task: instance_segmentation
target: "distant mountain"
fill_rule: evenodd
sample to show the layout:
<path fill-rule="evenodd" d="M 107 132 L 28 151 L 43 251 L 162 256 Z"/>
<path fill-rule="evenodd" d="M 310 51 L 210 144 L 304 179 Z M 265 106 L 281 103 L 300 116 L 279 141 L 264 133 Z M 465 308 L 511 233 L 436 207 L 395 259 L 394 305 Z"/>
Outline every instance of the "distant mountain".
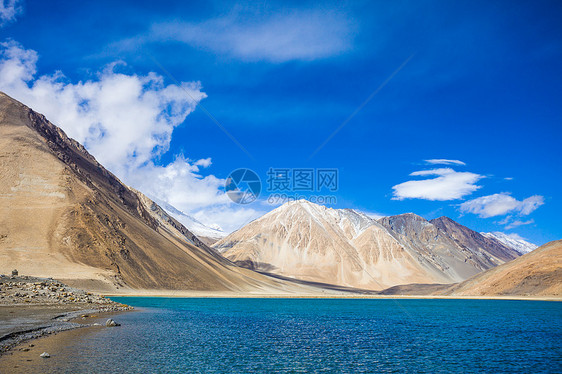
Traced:
<path fill-rule="evenodd" d="M 562 297 L 562 240 L 557 240 L 546 244 L 512 261 L 477 275 L 451 288 L 446 294 L 464 296 L 547 296 Z"/>
<path fill-rule="evenodd" d="M 358 211 L 347 209 L 332 209 L 302 200 L 285 204 L 217 242 L 212 246 L 227 258 L 240 265 L 257 270 L 309 281 L 328 283 L 351 287 L 379 290 L 396 285 L 414 283 L 452 283 L 464 280 L 482 271 L 503 263 L 509 259 L 514 258 L 519 254 L 506 247 L 499 248 L 497 244 L 474 232 L 478 243 L 488 243 L 491 248 L 465 243 L 451 236 L 463 230 L 456 226 L 439 227 L 418 216 L 411 214 L 381 218 L 377 221 Z"/>
<path fill-rule="evenodd" d="M 430 221 L 431 223 L 443 231 L 447 232 L 460 246 L 464 246 L 471 249 L 474 252 L 491 255 L 495 258 L 505 262 L 515 259 L 521 255 L 519 252 L 497 240 L 493 240 L 454 221 L 447 217 L 441 217 Z"/>
<path fill-rule="evenodd" d="M 408 213 L 395 216 L 384 217 L 378 220 L 386 228 L 402 243 L 420 256 L 420 261 L 431 263 L 449 275 L 449 279 L 453 281 L 463 280 L 479 272 L 496 266 L 519 256 L 517 252 L 496 243 L 446 217 L 430 221 L 412 213 Z"/>
<path fill-rule="evenodd" d="M 418 267 L 416 262 L 386 230 L 366 215 L 352 210 L 334 210 L 302 200 L 288 203 L 270 212 L 216 243 L 213 247 L 235 263 L 249 268 L 304 280 L 371 289 L 381 289 L 396 282 L 423 281 L 423 270 Z"/>
<path fill-rule="evenodd" d="M 218 228 L 213 228 L 205 225 L 193 217 L 181 211 L 170 204 L 156 198 L 152 197 L 151 198 L 154 202 L 161 207 L 194 234 L 203 242 L 207 245 L 211 245 L 228 235 L 226 233 Z"/>
<path fill-rule="evenodd" d="M 522 239 L 521 238 L 517 238 L 501 232 L 492 232 L 490 233 L 480 233 L 484 236 L 488 238 L 493 239 L 498 241 L 504 245 L 515 250 L 519 253 L 522 254 L 528 253 L 539 247 L 537 245 L 533 244 Z"/>
<path fill-rule="evenodd" d="M 251 291 L 278 290 L 287 287 L 287 282 L 269 278 L 246 269 L 239 268 L 202 243 L 195 235 L 144 195 L 128 187 L 96 161 L 81 144 L 67 137 L 61 129 L 51 123 L 43 116 L 0 92 L 0 274 L 6 274 L 17 268 L 20 274 L 61 279 L 71 285 L 87 289 L 113 292 L 117 289 L 159 289 L 225 291 Z"/>

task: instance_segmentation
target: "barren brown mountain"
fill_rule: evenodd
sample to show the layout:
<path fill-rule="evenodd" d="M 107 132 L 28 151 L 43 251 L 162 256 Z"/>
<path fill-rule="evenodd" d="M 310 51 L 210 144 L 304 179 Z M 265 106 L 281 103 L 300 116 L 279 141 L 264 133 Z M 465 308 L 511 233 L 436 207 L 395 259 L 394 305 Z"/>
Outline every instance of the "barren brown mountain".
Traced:
<path fill-rule="evenodd" d="M 375 290 L 411 283 L 442 284 L 458 282 L 517 257 L 518 253 L 456 223 L 449 225 L 455 230 L 443 229 L 412 213 L 389 217 L 377 221 L 357 211 L 346 209 L 332 209 L 303 200 L 285 204 L 212 245 L 227 258 L 243 266 L 297 279 Z"/>
<path fill-rule="evenodd" d="M 546 244 L 533 251 L 507 263 L 477 275 L 451 288 L 446 294 L 458 296 L 546 296 L 562 297 L 562 240 L 557 240 Z"/>
<path fill-rule="evenodd" d="M 63 131 L 51 123 L 44 117 L 0 92 L 0 273 L 6 274 L 17 268 L 21 274 L 57 278 L 69 284 L 95 290 L 113 291 L 124 288 L 228 291 L 250 291 L 285 288 L 288 283 L 266 277 L 246 269 L 237 267 L 208 248 L 184 227 L 142 194 L 126 186 L 104 168 L 77 142 L 67 137 Z"/>
<path fill-rule="evenodd" d="M 522 254 L 512 248 L 505 245 L 497 240 L 485 236 L 480 233 L 470 229 L 462 225 L 447 217 L 444 216 L 428 221 L 442 231 L 447 232 L 450 237 L 460 246 L 464 246 L 480 253 L 486 253 L 490 256 L 506 262 L 515 259 Z"/>

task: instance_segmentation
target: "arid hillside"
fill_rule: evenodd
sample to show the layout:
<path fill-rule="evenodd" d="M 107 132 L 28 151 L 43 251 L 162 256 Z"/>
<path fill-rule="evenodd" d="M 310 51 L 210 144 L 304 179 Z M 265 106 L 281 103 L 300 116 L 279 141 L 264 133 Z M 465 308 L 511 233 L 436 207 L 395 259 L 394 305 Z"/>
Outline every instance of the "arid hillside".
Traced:
<path fill-rule="evenodd" d="M 142 194 L 128 187 L 96 161 L 80 144 L 66 136 L 64 132 L 39 114 L 0 92 L 0 273 L 8 274 L 13 268 L 25 275 L 55 278 L 86 289 L 112 292 L 118 289 L 159 289 L 233 291 L 260 291 L 287 287 L 287 282 L 276 280 L 233 265 L 202 243 L 184 227 Z"/>
<path fill-rule="evenodd" d="M 451 288 L 445 294 L 457 296 L 551 296 L 558 297 L 562 296 L 562 240 L 558 240 L 546 244 L 533 251 L 505 264 L 489 270 L 465 281 Z"/>
<path fill-rule="evenodd" d="M 460 282 L 476 274 L 518 257 L 519 253 L 485 237 L 451 220 L 441 227 L 411 213 L 375 220 L 360 212 L 348 209 L 332 209 L 303 200 L 285 204 L 212 245 L 227 258 L 239 265 L 265 272 L 302 280 L 373 290 L 382 290 L 392 286 L 416 283 L 431 284 L 443 284 Z"/>

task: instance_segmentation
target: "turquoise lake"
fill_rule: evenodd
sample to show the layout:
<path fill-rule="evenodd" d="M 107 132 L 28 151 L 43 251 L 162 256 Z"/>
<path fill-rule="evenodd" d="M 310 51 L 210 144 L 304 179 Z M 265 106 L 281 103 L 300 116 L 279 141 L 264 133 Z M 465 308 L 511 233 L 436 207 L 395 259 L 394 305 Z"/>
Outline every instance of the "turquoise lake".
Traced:
<path fill-rule="evenodd" d="M 562 302 L 487 300 L 335 299 L 201 299 L 120 297 L 113 300 L 138 307 L 137 311 L 118 315 L 113 318 L 123 326 L 116 328 L 102 328 L 98 331 L 86 334 L 64 352 L 68 360 L 55 369 L 59 372 L 131 373 L 238 372 L 368 372 L 443 373 L 562 372 Z"/>

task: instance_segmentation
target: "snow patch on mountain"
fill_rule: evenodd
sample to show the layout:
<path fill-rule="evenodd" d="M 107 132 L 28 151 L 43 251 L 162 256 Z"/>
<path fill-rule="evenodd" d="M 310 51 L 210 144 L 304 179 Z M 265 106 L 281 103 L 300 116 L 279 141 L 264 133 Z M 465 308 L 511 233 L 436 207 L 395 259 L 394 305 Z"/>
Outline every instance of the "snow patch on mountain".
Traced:
<path fill-rule="evenodd" d="M 538 247 L 538 246 L 532 243 L 526 241 L 517 234 L 508 234 L 500 232 L 491 232 L 487 233 L 483 232 L 481 234 L 486 237 L 497 240 L 503 244 L 513 249 L 522 254 L 528 253 L 532 251 Z"/>
<path fill-rule="evenodd" d="M 196 236 L 216 240 L 222 239 L 228 235 L 218 224 L 215 224 L 208 226 L 202 223 L 193 217 L 181 211 L 168 203 L 153 197 L 149 197 L 174 218 L 177 220 Z"/>

